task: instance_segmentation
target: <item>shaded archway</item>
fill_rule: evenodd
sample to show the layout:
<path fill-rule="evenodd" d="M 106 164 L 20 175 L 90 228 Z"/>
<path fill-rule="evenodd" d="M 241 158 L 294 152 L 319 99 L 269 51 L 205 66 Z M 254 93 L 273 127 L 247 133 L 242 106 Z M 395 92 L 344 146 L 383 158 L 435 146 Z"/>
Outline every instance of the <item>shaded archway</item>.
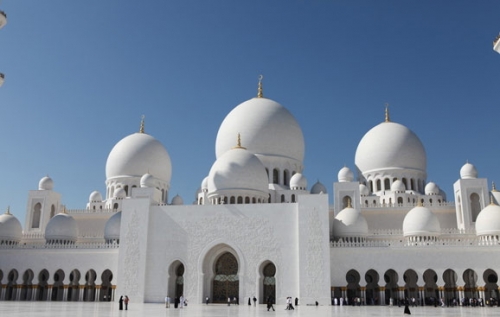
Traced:
<path fill-rule="evenodd" d="M 380 304 L 379 300 L 380 294 L 380 288 L 378 284 L 379 280 L 379 275 L 375 270 L 371 269 L 365 274 L 365 280 L 367 284 L 366 287 L 366 301 L 365 301 L 367 305 L 378 305 Z"/>
<path fill-rule="evenodd" d="M 23 282 L 21 290 L 20 299 L 22 301 L 27 301 L 31 300 L 32 296 L 32 281 L 34 277 L 34 272 L 30 269 L 29 269 L 24 272 L 23 277 Z"/>
<path fill-rule="evenodd" d="M 91 269 L 91 270 L 87 271 L 86 275 L 85 276 L 85 280 L 86 282 L 84 288 L 84 294 L 83 301 L 95 301 L 95 296 L 96 290 L 95 281 L 97 276 L 95 271 Z"/>
<path fill-rule="evenodd" d="M 463 279 L 465 283 L 464 290 L 464 296 L 467 298 L 479 298 L 479 295 L 477 287 L 477 281 L 478 277 L 475 271 L 471 269 L 468 269 L 464 271 L 463 275 Z"/>
<path fill-rule="evenodd" d="M 7 286 L 5 290 L 5 300 L 17 300 L 16 295 L 17 297 L 17 280 L 19 275 L 17 270 L 16 269 L 12 269 L 9 273 L 8 275 Z"/>
<path fill-rule="evenodd" d="M 457 284 L 458 276 L 455 271 L 451 269 L 447 269 L 443 274 L 443 279 L 445 284 L 444 287 L 444 296 L 445 302 L 447 306 L 454 306 L 455 302 L 456 304 L 459 299 L 459 295 L 458 293 Z"/>
<path fill-rule="evenodd" d="M 214 267 L 214 271 L 215 275 L 213 281 L 213 288 L 212 297 L 214 303 L 226 303 L 228 298 L 239 297 L 239 288 L 238 267 L 238 262 L 235 256 L 231 252 L 227 252 L 218 257 L 215 263 Z"/>
<path fill-rule="evenodd" d="M 38 277 L 37 296 L 36 300 L 40 301 L 46 301 L 48 297 L 48 283 L 49 275 L 48 270 L 44 269 L 39 273 Z"/>
<path fill-rule="evenodd" d="M 61 301 L 63 300 L 64 290 L 64 285 L 63 283 L 65 275 L 63 271 L 60 269 L 54 273 L 54 283 L 52 289 L 51 301 Z"/>
<path fill-rule="evenodd" d="M 417 273 L 413 270 L 412 269 L 408 269 L 403 275 L 403 279 L 405 283 L 404 290 L 404 294 L 405 298 L 410 299 L 411 299 L 413 303 L 413 299 L 417 299 L 419 298 L 417 282 L 418 281 L 418 277 Z"/>
<path fill-rule="evenodd" d="M 74 269 L 70 274 L 69 278 L 70 282 L 69 286 L 68 287 L 67 301 L 79 301 L 80 290 L 79 286 L 79 282 L 81 275 L 79 271 L 80 270 Z"/>
<path fill-rule="evenodd" d="M 113 278 L 113 274 L 112 273 L 109 269 L 107 269 L 102 273 L 101 277 L 101 281 L 102 281 L 99 298 L 99 301 L 111 301 L 112 299 L 112 286 L 111 282 Z"/>
<path fill-rule="evenodd" d="M 397 273 L 392 269 L 389 269 L 384 275 L 384 280 L 386 284 L 385 287 L 385 299 L 386 305 L 390 305 L 391 299 L 393 300 L 393 304 L 396 304 L 399 299 L 399 291 L 398 293 L 399 288 L 397 283 L 399 278 Z"/>
<path fill-rule="evenodd" d="M 428 305 L 433 305 L 437 304 L 437 301 L 439 297 L 439 292 L 436 282 L 437 284 L 438 277 L 435 271 L 431 269 L 429 269 L 424 272 L 423 278 L 424 280 L 424 292 L 425 304 Z"/>
<path fill-rule="evenodd" d="M 273 262 L 265 262 L 261 267 L 259 271 L 260 275 L 261 285 L 262 288 L 260 294 L 263 294 L 260 298 L 260 303 L 265 303 L 270 296 L 274 302 L 276 298 L 276 268 Z"/>
<path fill-rule="evenodd" d="M 177 260 L 172 263 L 169 267 L 168 271 L 169 275 L 167 283 L 168 287 L 168 294 L 172 298 L 178 298 L 183 295 L 184 289 L 184 278 L 185 268 L 183 263 Z"/>
<path fill-rule="evenodd" d="M 346 293 L 347 299 L 349 304 L 353 304 L 356 297 L 361 297 L 361 289 L 359 284 L 360 280 L 360 274 L 355 270 L 351 270 L 346 273 L 347 290 L 347 295 Z"/>
<path fill-rule="evenodd" d="M 483 275 L 483 279 L 485 283 L 484 289 L 485 299 L 489 301 L 491 306 L 491 299 L 494 299 L 496 302 L 499 298 L 498 284 L 498 276 L 497 274 L 494 270 L 490 269 L 486 269 Z"/>

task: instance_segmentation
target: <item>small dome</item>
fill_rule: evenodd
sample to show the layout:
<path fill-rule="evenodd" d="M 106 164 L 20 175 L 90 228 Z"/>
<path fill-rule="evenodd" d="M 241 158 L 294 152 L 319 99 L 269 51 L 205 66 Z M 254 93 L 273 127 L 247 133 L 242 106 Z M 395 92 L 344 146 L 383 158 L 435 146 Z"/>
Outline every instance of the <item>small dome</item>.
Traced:
<path fill-rule="evenodd" d="M 490 204 L 484 208 L 479 214 L 476 220 L 475 228 L 476 228 L 476 236 L 489 235 L 500 235 L 500 206 L 494 204 Z"/>
<path fill-rule="evenodd" d="M 392 184 L 391 187 L 391 191 L 394 192 L 405 192 L 406 190 L 406 188 L 403 182 L 399 180 L 395 180 Z"/>
<path fill-rule="evenodd" d="M 440 193 L 440 189 L 437 184 L 436 184 L 433 182 L 429 182 L 425 187 L 425 195 L 439 195 Z"/>
<path fill-rule="evenodd" d="M 425 207 L 421 206 L 417 206 L 410 210 L 405 217 L 403 223 L 403 236 L 436 236 L 440 234 L 441 229 L 440 224 L 438 219 L 433 212 L 429 209 Z"/>
<path fill-rule="evenodd" d="M 184 203 L 182 197 L 178 195 L 174 196 L 171 202 L 171 205 L 183 205 Z"/>
<path fill-rule="evenodd" d="M 367 222 L 364 216 L 357 210 L 351 207 L 346 207 L 335 217 L 332 228 L 334 237 L 360 237 L 367 236 L 369 232 Z"/>
<path fill-rule="evenodd" d="M 4 27 L 7 23 L 7 16 L 5 12 L 0 10 L 0 29 Z"/>
<path fill-rule="evenodd" d="M 118 199 L 122 199 L 126 198 L 126 191 L 122 188 L 118 188 L 114 193 L 114 197 Z"/>
<path fill-rule="evenodd" d="M 478 173 L 477 170 L 474 165 L 467 162 L 465 165 L 463 165 L 460 171 L 460 175 L 461 179 L 474 179 L 478 177 Z"/>
<path fill-rule="evenodd" d="M 89 202 L 102 202 L 102 197 L 101 193 L 97 191 L 93 191 L 90 195 L 89 198 Z"/>
<path fill-rule="evenodd" d="M 290 188 L 293 190 L 306 190 L 307 186 L 307 180 L 303 174 L 301 173 L 295 173 L 290 179 Z"/>
<path fill-rule="evenodd" d="M 368 188 L 365 184 L 360 184 L 359 187 L 360 195 L 363 196 L 368 196 L 370 192 Z"/>
<path fill-rule="evenodd" d="M 311 194 L 327 194 L 327 190 L 325 186 L 318 180 L 312 187 L 310 191 Z"/>
<path fill-rule="evenodd" d="M 56 241 L 65 241 L 76 242 L 78 235 L 78 227 L 75 219 L 71 216 L 65 213 L 59 213 L 50 219 L 46 227 L 45 232 L 45 238 L 47 242 Z"/>
<path fill-rule="evenodd" d="M 17 243 L 21 240 L 22 236 L 22 228 L 20 223 L 18 219 L 8 211 L 0 216 L 0 242 L 12 242 Z"/>
<path fill-rule="evenodd" d="M 343 167 L 338 173 L 338 182 L 352 182 L 354 179 L 353 172 L 347 167 Z"/>
<path fill-rule="evenodd" d="M 208 176 L 204 178 L 201 184 L 201 190 L 206 191 L 208 190 Z"/>
<path fill-rule="evenodd" d="M 143 175 L 140 180 L 140 184 L 141 188 L 154 188 L 155 186 L 155 179 L 152 174 L 147 173 Z"/>
<path fill-rule="evenodd" d="M 48 176 L 44 176 L 39 182 L 39 190 L 52 190 L 53 188 L 53 179 Z"/>
<path fill-rule="evenodd" d="M 234 148 L 218 158 L 211 168 L 208 178 L 208 191 L 210 194 L 219 193 L 222 195 L 236 191 L 256 191 L 267 197 L 268 193 L 268 178 L 267 173 L 263 164 L 255 155 L 243 148 Z"/>
<path fill-rule="evenodd" d="M 104 231 L 104 238 L 106 241 L 119 240 L 120 236 L 121 216 L 122 215 L 121 211 L 120 211 L 111 216 L 106 223 Z"/>

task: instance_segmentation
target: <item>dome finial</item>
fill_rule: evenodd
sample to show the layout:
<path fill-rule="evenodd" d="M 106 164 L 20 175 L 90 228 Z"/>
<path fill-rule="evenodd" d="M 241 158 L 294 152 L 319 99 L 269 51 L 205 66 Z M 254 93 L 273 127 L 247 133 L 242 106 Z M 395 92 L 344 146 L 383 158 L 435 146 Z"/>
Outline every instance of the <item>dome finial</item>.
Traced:
<path fill-rule="evenodd" d="M 144 130 L 144 123 L 145 115 L 142 115 L 141 118 L 140 128 L 139 133 L 145 133 Z"/>
<path fill-rule="evenodd" d="M 349 196 L 347 199 L 347 208 L 353 208 L 351 203 L 351 199 Z"/>
<path fill-rule="evenodd" d="M 10 206 L 8 206 L 6 211 L 5 214 L 7 215 L 11 215 L 10 210 Z"/>
<path fill-rule="evenodd" d="M 492 192 L 497 192 L 498 190 L 497 191 L 495 183 L 496 182 L 492 181 Z"/>
<path fill-rule="evenodd" d="M 496 205 L 494 201 L 494 198 L 492 194 L 489 195 L 490 201 L 490 205 Z"/>
<path fill-rule="evenodd" d="M 237 144 L 234 148 L 233 146 L 233 149 L 246 149 L 246 148 L 241 146 L 241 137 L 240 133 L 238 133 L 237 138 Z"/>
<path fill-rule="evenodd" d="M 385 122 L 390 122 L 389 104 L 387 103 L 385 103 Z"/>
<path fill-rule="evenodd" d="M 265 97 L 263 95 L 263 87 L 262 85 L 263 75 L 259 75 L 258 90 L 257 98 L 261 98 Z"/>

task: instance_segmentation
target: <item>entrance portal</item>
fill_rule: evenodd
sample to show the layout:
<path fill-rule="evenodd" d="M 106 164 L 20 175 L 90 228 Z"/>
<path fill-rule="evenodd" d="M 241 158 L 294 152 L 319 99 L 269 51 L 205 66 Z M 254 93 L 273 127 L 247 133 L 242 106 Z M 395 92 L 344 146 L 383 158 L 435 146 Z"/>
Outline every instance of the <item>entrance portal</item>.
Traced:
<path fill-rule="evenodd" d="M 226 252 L 219 257 L 216 262 L 215 267 L 215 276 L 213 282 L 213 292 L 212 297 L 214 303 L 227 303 L 228 298 L 234 299 L 234 297 L 239 298 L 239 282 L 237 272 L 238 274 L 238 263 L 234 255 L 229 252 Z"/>

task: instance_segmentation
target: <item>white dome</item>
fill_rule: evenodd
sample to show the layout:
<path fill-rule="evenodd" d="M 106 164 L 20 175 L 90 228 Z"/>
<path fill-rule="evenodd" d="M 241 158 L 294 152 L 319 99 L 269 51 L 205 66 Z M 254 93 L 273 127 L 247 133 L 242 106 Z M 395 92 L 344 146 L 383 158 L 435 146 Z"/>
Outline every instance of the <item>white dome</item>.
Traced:
<path fill-rule="evenodd" d="M 120 236 L 121 216 L 122 215 L 121 211 L 120 211 L 111 216 L 106 223 L 104 231 L 104 239 L 108 241 L 111 240 L 119 240 Z"/>
<path fill-rule="evenodd" d="M 89 202 L 102 202 L 102 197 L 101 193 L 97 191 L 93 191 L 90 195 L 89 198 Z"/>
<path fill-rule="evenodd" d="M 438 219 L 433 212 L 429 209 L 425 207 L 421 206 L 417 206 L 410 210 L 405 217 L 403 223 L 403 236 L 436 236 L 440 234 L 441 229 L 440 224 Z"/>
<path fill-rule="evenodd" d="M 201 190 L 208 190 L 208 176 L 204 178 L 201 184 Z"/>
<path fill-rule="evenodd" d="M 475 229 L 476 227 L 476 235 L 480 236 L 485 235 L 500 235 L 500 206 L 494 204 L 490 204 L 484 208 L 479 214 L 476 220 Z"/>
<path fill-rule="evenodd" d="M 182 197 L 178 195 L 174 196 L 171 202 L 171 205 L 183 205 L 184 203 Z"/>
<path fill-rule="evenodd" d="M 478 173 L 477 170 L 474 165 L 467 162 L 467 163 L 463 165 L 460 171 L 460 175 L 461 179 L 474 179 L 478 177 Z"/>
<path fill-rule="evenodd" d="M 370 192 L 368 188 L 365 184 L 360 184 L 359 187 L 360 195 L 362 196 L 366 196 L 370 194 Z"/>
<path fill-rule="evenodd" d="M 312 187 L 310 191 L 311 194 L 319 194 L 324 193 L 322 194 L 327 194 L 327 190 L 325 186 L 318 180 Z"/>
<path fill-rule="evenodd" d="M 126 198 L 126 191 L 122 188 L 118 188 L 114 193 L 114 197 L 118 199 L 122 199 Z"/>
<path fill-rule="evenodd" d="M 210 194 L 223 191 L 242 190 L 258 191 L 267 195 L 268 191 L 268 177 L 264 166 L 258 158 L 250 152 L 242 148 L 236 148 L 227 152 L 215 161 L 209 173 L 208 180 L 208 190 Z"/>
<path fill-rule="evenodd" d="M 307 180 L 305 176 L 301 173 L 295 173 L 290 179 L 290 188 L 294 190 L 305 190 L 307 187 Z"/>
<path fill-rule="evenodd" d="M 394 192 L 405 192 L 406 190 L 406 188 L 403 182 L 399 180 L 397 180 L 393 182 L 391 186 L 391 191 Z"/>
<path fill-rule="evenodd" d="M 4 27 L 7 23 L 7 16 L 5 12 L 0 10 L 0 29 Z M 1 83 L 0 85 L 1 87 Z"/>
<path fill-rule="evenodd" d="M 171 160 L 164 146 L 157 140 L 148 134 L 142 133 L 134 133 L 122 139 L 114 146 L 109 155 L 106 164 L 106 175 L 107 179 L 118 177 L 130 176 L 135 177 L 140 177 L 147 173 L 154 175 L 157 178 L 169 184 L 171 177 Z"/>
<path fill-rule="evenodd" d="M 301 128 L 291 113 L 284 107 L 275 101 L 265 98 L 253 98 L 242 103 L 235 108 L 226 116 L 219 129 L 216 141 L 216 157 L 219 158 L 234 146 L 236 135 L 241 134 L 244 144 L 248 151 L 258 155 L 290 158 L 302 164 L 304 156 L 304 140 Z"/>
<path fill-rule="evenodd" d="M 357 210 L 351 207 L 347 207 L 342 210 L 335 218 L 333 224 L 333 229 L 332 227 L 334 237 L 360 237 L 367 236 L 369 232 L 367 222 L 364 216 Z"/>
<path fill-rule="evenodd" d="M 143 175 L 140 180 L 140 186 L 143 188 L 154 188 L 155 186 L 155 180 L 154 176 L 148 173 L 147 173 Z"/>
<path fill-rule="evenodd" d="M 338 173 L 338 182 L 351 182 L 354 180 L 354 176 L 352 171 L 347 167 L 343 167 Z"/>
<path fill-rule="evenodd" d="M 39 190 L 52 190 L 53 188 L 53 179 L 48 176 L 44 176 L 39 182 Z"/>
<path fill-rule="evenodd" d="M 17 243 L 21 240 L 22 236 L 22 227 L 18 219 L 13 215 L 8 212 L 0 215 L 0 242 L 13 242 Z"/>
<path fill-rule="evenodd" d="M 370 130 L 365 134 L 358 145 L 355 156 L 355 163 L 360 172 L 364 174 L 378 171 L 400 169 L 415 170 L 426 173 L 426 153 L 423 145 L 417 135 L 406 127 L 400 124 L 392 122 L 383 122 Z"/>
<path fill-rule="evenodd" d="M 433 182 L 429 182 L 425 187 L 425 195 L 439 195 L 440 193 L 440 189 L 437 184 L 436 184 Z"/>
<path fill-rule="evenodd" d="M 75 219 L 71 216 L 65 213 L 59 213 L 50 219 L 46 227 L 45 232 L 45 238 L 47 242 L 59 240 L 60 241 L 67 241 L 76 242 L 78 235 L 78 227 Z"/>

